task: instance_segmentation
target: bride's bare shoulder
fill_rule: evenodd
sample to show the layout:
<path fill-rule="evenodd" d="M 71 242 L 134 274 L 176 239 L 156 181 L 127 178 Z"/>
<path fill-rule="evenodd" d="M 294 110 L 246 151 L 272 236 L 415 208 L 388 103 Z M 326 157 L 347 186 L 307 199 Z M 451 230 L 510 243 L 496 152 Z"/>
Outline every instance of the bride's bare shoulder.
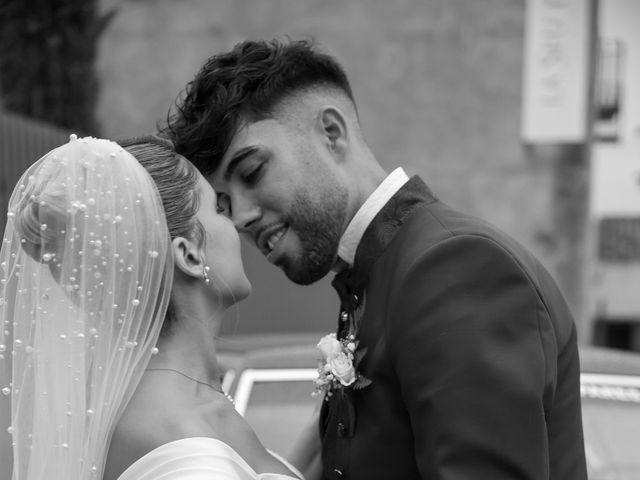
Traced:
<path fill-rule="evenodd" d="M 146 384 L 144 378 L 124 411 L 113 433 L 106 462 L 104 480 L 115 480 L 131 465 L 157 447 L 176 440 L 193 437 L 202 437 L 219 438 L 215 420 L 211 422 L 211 415 L 218 416 L 214 413 L 218 410 L 216 404 L 198 405 L 192 399 L 176 389 L 160 389 L 154 384 Z"/>

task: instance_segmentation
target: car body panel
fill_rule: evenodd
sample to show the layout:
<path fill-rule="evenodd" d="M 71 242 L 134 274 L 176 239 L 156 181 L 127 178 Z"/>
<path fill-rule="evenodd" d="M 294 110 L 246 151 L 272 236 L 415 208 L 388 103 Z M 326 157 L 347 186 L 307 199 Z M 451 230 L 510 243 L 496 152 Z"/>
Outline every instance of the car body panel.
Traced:
<path fill-rule="evenodd" d="M 291 448 L 303 426 L 309 421 L 320 398 L 312 396 L 320 356 L 315 344 L 324 334 L 285 335 L 280 340 L 277 335 L 238 337 L 226 341 L 220 351 L 221 362 L 226 368 L 223 386 L 235 397 L 236 408 L 254 428 L 265 445 L 276 452 L 285 453 Z M 593 347 L 582 347 L 581 352 L 581 390 L 586 453 L 590 480 L 640 480 L 640 354 Z"/>

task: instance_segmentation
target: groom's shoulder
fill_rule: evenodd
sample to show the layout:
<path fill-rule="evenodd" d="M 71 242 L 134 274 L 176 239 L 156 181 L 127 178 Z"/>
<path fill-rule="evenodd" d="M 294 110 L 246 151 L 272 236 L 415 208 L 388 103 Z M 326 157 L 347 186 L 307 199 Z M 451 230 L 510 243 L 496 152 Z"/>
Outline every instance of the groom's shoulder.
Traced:
<path fill-rule="evenodd" d="M 510 244 L 515 241 L 497 226 L 477 216 L 452 207 L 438 199 L 432 202 L 424 202 L 414 209 L 414 213 L 405 220 L 402 228 L 399 232 L 398 239 L 403 243 L 407 242 L 423 248 L 437 244 L 441 242 L 463 236 L 468 237 L 475 237 L 479 239 L 491 239 L 500 244 Z"/>
<path fill-rule="evenodd" d="M 447 258 L 454 263 L 456 259 L 465 257 L 465 253 L 472 245 L 476 251 L 492 251 L 497 249 L 513 259 L 517 263 L 530 266 L 536 265 L 534 269 L 539 269 L 537 260 L 527 248 L 500 228 L 486 220 L 474 215 L 452 207 L 437 198 L 436 201 L 422 203 L 404 223 L 402 227 L 398 232 L 388 251 L 389 256 L 401 264 L 407 263 L 411 264 L 414 260 L 432 252 L 440 252 L 445 248 L 450 254 Z"/>

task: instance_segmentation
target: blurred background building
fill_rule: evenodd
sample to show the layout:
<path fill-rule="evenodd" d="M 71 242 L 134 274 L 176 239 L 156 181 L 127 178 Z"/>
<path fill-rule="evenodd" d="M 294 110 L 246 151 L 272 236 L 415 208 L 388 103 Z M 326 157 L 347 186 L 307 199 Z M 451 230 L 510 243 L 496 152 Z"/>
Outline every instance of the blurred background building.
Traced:
<path fill-rule="evenodd" d="M 596 74 L 594 133 L 592 148 L 590 214 L 591 227 L 595 243 L 593 254 L 595 261 L 589 284 L 591 292 L 587 309 L 594 326 L 594 342 L 640 351 L 640 111 L 640 31 L 637 27 L 640 20 L 640 2 L 629 0 L 603 0 L 599 17 L 600 43 Z"/>
<path fill-rule="evenodd" d="M 491 221 L 526 245 L 558 279 L 576 315 L 582 344 L 597 342 L 640 350 L 640 335 L 635 327 L 640 320 L 640 32 L 640 3 L 636 0 L 398 0 L 181 0 L 4 0 L 0 9 L 0 116 L 0 201 L 4 206 L 19 175 L 29 164 L 73 132 L 115 139 L 153 131 L 157 122 L 162 122 L 177 96 L 207 58 L 246 38 L 311 37 L 343 64 L 351 80 L 366 137 L 378 159 L 389 171 L 398 165 L 421 176 L 445 202 Z M 230 312 L 223 333 L 334 330 L 338 304 L 328 278 L 308 288 L 293 285 L 250 246 L 244 245 L 245 266 L 254 286 L 254 295 Z M 571 139 L 532 140 L 523 133 L 527 82 L 525 64 L 542 59 L 531 58 L 532 31 L 537 31 L 550 60 L 561 63 L 575 58 L 562 47 L 572 40 L 584 54 L 576 70 L 565 71 L 580 81 L 566 84 L 567 93 L 579 89 L 585 136 Z M 533 23 L 532 6 L 548 9 Z M 549 89 L 560 80 L 553 76 L 547 79 Z"/>

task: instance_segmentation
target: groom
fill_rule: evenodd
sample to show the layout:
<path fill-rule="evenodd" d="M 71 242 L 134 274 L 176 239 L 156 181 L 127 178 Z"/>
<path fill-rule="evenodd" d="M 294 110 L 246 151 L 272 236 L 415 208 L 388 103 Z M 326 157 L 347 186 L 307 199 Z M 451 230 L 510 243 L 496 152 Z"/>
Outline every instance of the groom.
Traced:
<path fill-rule="evenodd" d="M 218 191 L 218 206 L 272 263 L 298 284 L 311 284 L 335 270 L 334 284 L 342 300 L 337 334 L 354 348 L 358 381 L 347 386 L 336 381 L 323 406 L 320 423 L 324 477 L 328 479 L 532 479 L 586 480 L 579 387 L 579 363 L 574 320 L 553 279 L 529 252 L 491 225 L 447 207 L 417 176 L 409 178 L 401 167 L 386 173 L 365 143 L 349 81 L 336 61 L 307 42 L 246 42 L 226 53 L 210 58 L 187 88 L 186 95 L 167 129 L 179 152 L 195 163 Z"/>

